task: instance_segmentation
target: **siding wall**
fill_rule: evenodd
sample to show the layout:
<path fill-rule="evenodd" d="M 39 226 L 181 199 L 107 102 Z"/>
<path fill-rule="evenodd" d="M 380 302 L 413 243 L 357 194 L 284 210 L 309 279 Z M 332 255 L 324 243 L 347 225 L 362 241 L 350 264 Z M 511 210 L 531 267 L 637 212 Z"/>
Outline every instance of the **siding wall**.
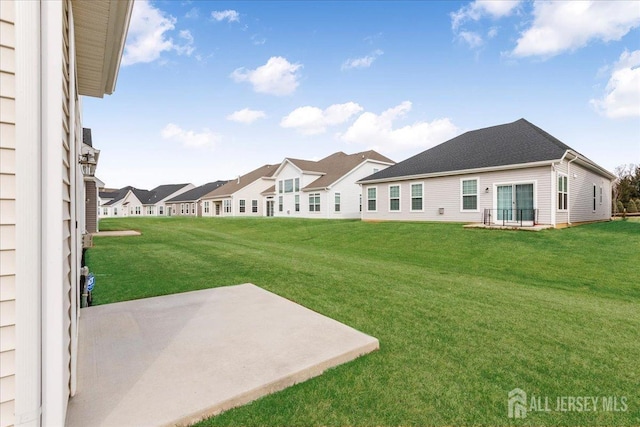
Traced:
<path fill-rule="evenodd" d="M 598 221 L 609 220 L 611 217 L 611 181 L 573 162 L 570 166 L 569 187 L 569 204 L 571 223 L 576 223 L 590 221 Z M 596 187 L 596 196 L 595 211 L 593 204 L 594 197 L 593 190 L 594 184 Z M 600 203 L 600 187 L 602 187 L 602 203 Z"/>
<path fill-rule="evenodd" d="M 328 191 L 324 198 L 322 208 L 323 212 L 326 212 L 326 218 L 335 219 L 344 218 L 356 219 L 361 217 L 360 206 L 360 202 L 361 186 L 356 182 L 374 173 L 374 169 L 381 170 L 385 169 L 389 166 L 380 164 L 368 162 L 365 162 L 355 168 L 346 175 Z M 335 212 L 335 194 L 340 192 L 340 212 Z"/>
<path fill-rule="evenodd" d="M 534 207 L 539 210 L 538 222 L 542 224 L 551 224 L 551 199 L 552 175 L 550 166 L 503 171 L 489 172 L 468 175 L 461 175 L 402 181 L 391 183 L 365 184 L 362 189 L 363 199 L 362 219 L 367 220 L 440 221 L 463 222 L 481 222 L 483 209 L 496 209 L 496 184 L 534 183 Z M 478 178 L 478 212 L 461 212 L 461 180 L 463 179 Z M 423 210 L 418 212 L 411 212 L 411 183 L 423 183 Z M 389 186 L 400 184 L 400 212 L 393 212 L 389 210 Z M 377 212 L 367 211 L 367 189 L 371 187 L 377 187 Z M 440 208 L 444 208 L 444 214 L 439 213 Z M 485 192 L 485 188 L 489 188 L 489 193 Z"/>
<path fill-rule="evenodd" d="M 89 233 L 94 233 L 98 231 L 97 222 L 98 224 L 97 217 L 98 219 L 97 211 L 98 207 L 97 202 L 97 190 L 95 181 L 91 180 L 88 180 L 84 182 L 86 194 L 86 212 L 85 210 L 86 231 Z"/>
<path fill-rule="evenodd" d="M 15 392 L 15 304 L 16 282 L 15 269 L 16 251 L 15 216 L 16 202 L 15 124 L 16 120 L 15 113 L 15 9 L 13 1 L 0 1 L 0 426 L 5 427 L 14 424 Z"/>

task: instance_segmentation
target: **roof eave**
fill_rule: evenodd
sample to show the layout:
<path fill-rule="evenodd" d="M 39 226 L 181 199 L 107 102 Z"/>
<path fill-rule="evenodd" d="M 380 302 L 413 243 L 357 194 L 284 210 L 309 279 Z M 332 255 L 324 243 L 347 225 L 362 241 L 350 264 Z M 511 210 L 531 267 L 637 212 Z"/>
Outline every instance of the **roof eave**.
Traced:
<path fill-rule="evenodd" d="M 487 172 L 537 167 L 551 165 L 551 164 L 559 161 L 561 159 L 554 159 L 535 162 L 497 166 L 450 171 L 439 172 L 426 174 L 422 174 L 408 175 L 370 180 L 362 180 L 355 182 L 358 184 L 368 184 L 410 180 L 459 175 L 473 174 Z"/>
<path fill-rule="evenodd" d="M 112 94 L 115 90 L 116 82 L 125 45 L 134 0 L 96 0 L 90 1 L 72 0 L 72 7 L 74 22 L 78 84 L 78 93 L 82 95 L 102 98 L 106 94 Z"/>
<path fill-rule="evenodd" d="M 570 154 L 578 163 L 594 172 L 599 174 L 611 180 L 615 180 L 617 177 L 612 173 L 598 165 L 589 159 L 572 150 L 568 150 L 564 155 Z"/>

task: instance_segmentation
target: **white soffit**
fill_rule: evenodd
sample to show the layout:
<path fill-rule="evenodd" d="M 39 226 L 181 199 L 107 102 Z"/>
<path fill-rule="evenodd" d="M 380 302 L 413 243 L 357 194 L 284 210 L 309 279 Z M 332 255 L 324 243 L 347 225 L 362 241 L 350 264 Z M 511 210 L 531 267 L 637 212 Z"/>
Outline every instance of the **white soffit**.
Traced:
<path fill-rule="evenodd" d="M 102 98 L 106 94 L 110 94 L 114 92 L 121 59 L 123 52 L 133 4 L 133 0 L 71 0 L 73 14 L 76 49 L 76 58 L 78 82 L 78 94 Z"/>

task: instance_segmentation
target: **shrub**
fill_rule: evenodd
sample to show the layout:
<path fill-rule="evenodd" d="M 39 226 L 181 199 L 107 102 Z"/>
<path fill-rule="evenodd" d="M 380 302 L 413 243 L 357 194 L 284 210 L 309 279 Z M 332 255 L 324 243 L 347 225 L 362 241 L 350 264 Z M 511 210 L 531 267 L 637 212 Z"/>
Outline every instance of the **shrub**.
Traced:
<path fill-rule="evenodd" d="M 637 213 L 637 207 L 632 198 L 631 200 L 629 200 L 627 207 L 627 212 L 630 213 Z"/>
<path fill-rule="evenodd" d="M 624 206 L 622 202 L 623 201 L 618 200 L 617 202 L 616 200 L 616 212 L 618 213 L 622 213 L 624 210 Z"/>

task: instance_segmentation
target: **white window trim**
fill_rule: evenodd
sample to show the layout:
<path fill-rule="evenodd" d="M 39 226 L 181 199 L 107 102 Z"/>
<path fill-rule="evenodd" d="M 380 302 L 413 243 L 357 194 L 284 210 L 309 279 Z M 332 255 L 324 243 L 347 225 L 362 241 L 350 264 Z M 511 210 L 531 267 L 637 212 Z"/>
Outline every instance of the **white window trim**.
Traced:
<path fill-rule="evenodd" d="M 569 198 L 569 187 L 568 189 L 569 184 L 568 175 L 565 173 L 561 172 L 557 172 L 556 177 L 555 183 L 556 185 L 555 198 L 556 210 L 559 212 L 568 212 Z M 558 181 L 560 177 L 565 177 L 567 181 L 567 186 L 566 191 L 562 194 L 566 193 L 567 195 L 567 201 L 566 206 L 563 207 L 565 208 L 561 208 L 558 203 L 558 194 L 560 193 L 560 189 L 558 187 Z"/>
<path fill-rule="evenodd" d="M 369 187 L 366 187 L 366 195 L 365 199 L 366 205 L 365 204 L 366 210 L 366 212 L 378 212 L 378 208 L 379 202 L 378 204 L 379 199 L 378 195 L 379 195 L 377 186 L 373 186 Z M 376 203 L 376 209 L 374 210 L 370 210 L 369 207 L 369 189 L 375 189 L 376 195 L 376 199 L 375 197 Z"/>
<path fill-rule="evenodd" d="M 387 189 L 388 193 L 388 199 L 387 197 L 388 205 L 388 212 L 396 214 L 397 213 L 401 213 L 402 211 L 402 188 L 401 184 L 389 184 Z M 398 187 L 398 199 L 399 203 L 398 210 L 392 210 L 391 207 L 391 187 Z"/>
<path fill-rule="evenodd" d="M 410 212 L 424 212 L 425 208 L 425 185 L 424 181 L 422 182 L 414 182 L 410 183 L 409 187 L 410 197 Z M 413 202 L 412 204 L 413 199 L 412 186 L 417 184 L 421 184 L 422 186 L 422 208 L 418 210 L 414 210 L 413 207 Z"/>
<path fill-rule="evenodd" d="M 460 178 L 459 191 L 460 213 L 475 213 L 480 212 L 480 178 L 476 176 L 477 177 L 468 177 Z M 472 180 L 476 180 L 476 199 L 477 201 L 475 210 L 467 209 L 463 209 L 463 197 L 465 196 L 463 193 L 463 182 Z M 471 194 L 466 195 L 470 196 Z"/>

